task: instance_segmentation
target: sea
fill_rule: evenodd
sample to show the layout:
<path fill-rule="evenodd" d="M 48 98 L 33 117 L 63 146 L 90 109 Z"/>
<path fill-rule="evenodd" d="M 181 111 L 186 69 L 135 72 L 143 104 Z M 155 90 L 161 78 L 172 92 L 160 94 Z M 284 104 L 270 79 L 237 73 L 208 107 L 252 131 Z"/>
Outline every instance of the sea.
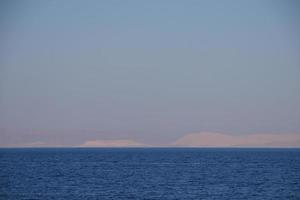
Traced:
<path fill-rule="evenodd" d="M 1 148 L 0 153 L 0 200 L 85 200 L 144 199 L 154 200 L 158 199 L 167 200 L 284 200 L 300 200 L 300 149 L 294 148 L 279 149 L 271 148 L 166 148 Z"/>

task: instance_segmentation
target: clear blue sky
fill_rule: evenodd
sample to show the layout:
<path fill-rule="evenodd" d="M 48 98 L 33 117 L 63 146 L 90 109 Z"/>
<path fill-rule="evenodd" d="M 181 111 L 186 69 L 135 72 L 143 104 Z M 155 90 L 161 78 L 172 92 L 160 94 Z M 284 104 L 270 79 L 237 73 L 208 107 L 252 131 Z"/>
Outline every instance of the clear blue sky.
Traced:
<path fill-rule="evenodd" d="M 61 1 L 21 1 L 13 3 L 2 1 L 0 20 L 0 51 L 1 55 L 0 82 L 0 137 L 4 138 L 0 145 L 9 144 L 19 145 L 38 141 L 71 145 L 79 144 L 90 139 L 107 139 L 132 138 L 146 143 L 161 144 L 192 132 L 210 131 L 240 135 L 258 133 L 284 134 L 289 133 L 300 133 L 300 3 L 296 1 L 259 0 L 239 1 L 157 1 Z"/>

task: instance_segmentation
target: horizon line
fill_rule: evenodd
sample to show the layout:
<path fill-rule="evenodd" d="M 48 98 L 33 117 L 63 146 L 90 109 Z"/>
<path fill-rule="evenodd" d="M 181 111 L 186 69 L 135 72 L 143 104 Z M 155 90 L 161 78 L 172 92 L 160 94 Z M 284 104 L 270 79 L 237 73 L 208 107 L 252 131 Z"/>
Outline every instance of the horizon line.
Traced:
<path fill-rule="evenodd" d="M 231 147 L 227 146 L 221 147 L 223 146 L 202 146 L 196 147 L 186 146 L 154 146 L 148 147 L 150 146 L 129 147 L 131 146 L 123 147 L 90 147 L 70 146 L 61 146 L 33 147 L 18 146 L 14 147 L 13 146 L 9 147 L 0 147 L 0 149 L 69 149 L 118 149 L 158 149 L 162 148 L 167 149 L 300 149 L 300 146 L 277 146 L 279 147 L 273 146 L 248 146 L 250 147 L 244 146 L 233 146 Z"/>

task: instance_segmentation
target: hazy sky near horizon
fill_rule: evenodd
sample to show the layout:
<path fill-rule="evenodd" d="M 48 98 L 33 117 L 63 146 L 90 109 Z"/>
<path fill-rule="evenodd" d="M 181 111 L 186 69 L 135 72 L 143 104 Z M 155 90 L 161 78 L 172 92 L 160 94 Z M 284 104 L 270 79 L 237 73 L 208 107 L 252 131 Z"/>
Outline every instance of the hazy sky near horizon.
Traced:
<path fill-rule="evenodd" d="M 207 1 L 140 1 L 136 0 L 122 1 L 55 1 L 14 1 L 0 4 L 0 56 L 0 135 L 3 139 L 0 146 L 6 143 L 17 145 L 36 142 L 51 143 L 62 143 L 68 145 L 81 144 L 88 140 L 109 139 L 135 139 L 144 143 L 159 144 L 174 140 L 186 134 L 207 131 L 239 135 L 264 133 L 277 134 L 300 134 L 300 2 L 291 0 Z"/>

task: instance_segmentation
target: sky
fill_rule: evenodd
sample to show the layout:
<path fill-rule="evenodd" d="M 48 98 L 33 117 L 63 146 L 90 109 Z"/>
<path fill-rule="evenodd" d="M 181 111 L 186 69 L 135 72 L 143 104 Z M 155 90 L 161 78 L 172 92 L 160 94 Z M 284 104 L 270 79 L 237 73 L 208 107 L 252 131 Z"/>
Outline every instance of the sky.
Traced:
<path fill-rule="evenodd" d="M 144 1 L 134 0 L 44 1 L 1 1 L 0 8 L 0 147 L 21 146 L 245 146 L 300 146 L 300 2 L 291 0 L 231 0 L 227 1 L 165 0 Z"/>

